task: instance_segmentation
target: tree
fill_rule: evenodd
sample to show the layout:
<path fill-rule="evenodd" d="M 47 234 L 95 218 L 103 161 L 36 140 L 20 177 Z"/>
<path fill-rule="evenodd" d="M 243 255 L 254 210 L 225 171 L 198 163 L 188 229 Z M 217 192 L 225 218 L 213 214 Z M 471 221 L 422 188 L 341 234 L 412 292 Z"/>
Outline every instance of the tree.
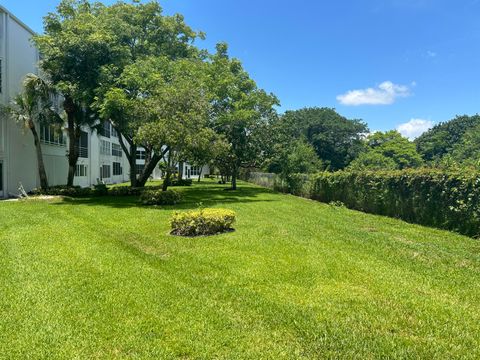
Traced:
<path fill-rule="evenodd" d="M 451 153 L 458 144 L 460 144 L 464 135 L 480 125 L 480 115 L 469 116 L 465 115 L 463 116 L 459 116 L 449 121 L 438 124 L 428 131 L 423 134 L 415 140 L 418 152 L 420 153 L 424 160 L 431 162 L 439 160 L 446 155 Z"/>
<path fill-rule="evenodd" d="M 40 180 L 40 185 L 42 189 L 48 189 L 48 180 L 43 159 L 42 149 L 40 140 L 37 129 L 37 124 L 50 125 L 61 120 L 53 109 L 52 98 L 54 94 L 52 87 L 47 81 L 36 75 L 32 74 L 28 74 L 24 79 L 23 84 L 23 91 L 15 97 L 12 104 L 7 110 L 14 120 L 30 131 L 33 137 L 36 152 L 38 172 Z"/>
<path fill-rule="evenodd" d="M 415 144 L 404 137 L 396 130 L 384 132 L 376 132 L 368 136 L 365 142 L 366 151 L 351 163 L 351 168 L 359 170 L 368 169 L 374 170 L 387 169 L 398 169 L 415 168 L 421 166 L 423 162 L 421 157 L 416 150 Z"/>
<path fill-rule="evenodd" d="M 283 179 L 286 179 L 290 174 L 303 173 L 311 173 L 322 170 L 323 166 L 321 161 L 318 157 L 312 145 L 307 142 L 305 138 L 300 138 L 289 144 L 288 143 L 280 144 L 275 144 L 273 153 L 275 154 L 274 158 L 268 161 L 268 171 L 280 174 Z"/>
<path fill-rule="evenodd" d="M 219 134 L 223 135 L 230 146 L 230 155 L 223 160 L 229 159 L 232 181 L 232 189 L 236 190 L 238 174 L 241 167 L 252 167 L 258 165 L 264 150 L 264 144 L 263 140 L 268 123 L 277 115 L 274 106 L 279 104 L 278 100 L 273 94 L 269 94 L 259 88 L 243 68 L 241 62 L 228 56 L 228 48 L 226 44 L 218 44 L 216 53 L 211 57 L 210 76 L 210 87 L 212 94 L 212 126 Z"/>
<path fill-rule="evenodd" d="M 394 170 L 398 168 L 397 164 L 395 162 L 392 158 L 386 156 L 379 152 L 375 151 L 365 151 L 360 154 L 357 158 L 350 163 L 347 169 L 355 171 L 372 170 Z"/>
<path fill-rule="evenodd" d="M 470 166 L 478 168 L 480 167 L 480 122 L 477 126 L 465 132 L 460 142 L 454 145 L 451 154 L 452 159 L 460 164 L 466 166 Z"/>
<path fill-rule="evenodd" d="M 327 167 L 332 170 L 337 170 L 342 169 L 350 163 L 361 152 L 363 147 L 362 142 L 364 135 L 368 130 L 366 124 L 359 120 L 350 120 L 338 114 L 334 109 L 313 107 L 314 108 L 306 108 L 294 111 L 287 111 L 280 119 L 275 130 L 283 134 L 280 144 L 289 138 L 298 139 L 304 136 L 309 143 L 313 146 L 318 156 Z"/>
<path fill-rule="evenodd" d="M 44 72 L 63 96 L 64 100 L 63 106 L 67 117 L 67 131 L 69 140 L 68 157 L 68 170 L 67 185 L 73 186 L 76 164 L 79 157 L 78 143 L 81 135 L 82 127 L 94 125 L 96 119 L 90 107 L 95 95 L 95 91 L 98 86 L 100 70 L 103 66 L 111 63 L 116 55 L 111 36 L 99 19 L 99 14 L 105 6 L 97 2 L 92 4 L 85 0 L 63 0 L 58 6 L 55 13 L 49 13 L 44 19 L 44 34 L 34 36 L 34 42 L 42 54 L 41 67 Z"/>
<path fill-rule="evenodd" d="M 204 79 L 206 74 L 205 69 L 206 64 L 198 60 L 177 60 L 173 61 L 167 58 L 153 57 L 138 61 L 134 64 L 126 67 L 119 81 L 120 87 L 110 89 L 105 96 L 106 100 L 101 107 L 102 116 L 111 118 L 115 120 L 117 111 L 127 111 L 127 116 L 132 116 L 128 123 L 134 134 L 133 142 L 143 144 L 153 156 L 146 159 L 146 167 L 151 167 L 150 174 L 163 157 L 167 165 L 164 186 L 164 191 L 168 188 L 173 166 L 185 157 L 200 142 L 199 138 L 205 134 L 210 107 L 207 87 Z M 143 186 L 148 178 L 139 177 L 137 184 Z"/>
<path fill-rule="evenodd" d="M 140 91 L 148 91 L 149 84 L 141 82 L 140 76 L 148 75 L 148 68 L 144 68 L 151 59 L 156 57 L 172 61 L 180 59 L 201 59 L 201 52 L 192 44 L 197 37 L 203 38 L 203 34 L 194 32 L 185 22 L 182 15 L 164 16 L 158 2 L 153 1 L 143 4 L 136 3 L 130 4 L 119 2 L 104 9 L 101 14 L 101 21 L 115 40 L 116 46 L 119 50 L 113 64 L 102 68 L 101 77 L 101 85 L 97 90 L 97 96 L 95 106 L 103 120 L 110 121 L 120 135 L 120 143 L 128 159 L 131 168 L 130 177 L 131 186 L 144 186 L 154 169 L 163 156 L 161 152 L 154 152 L 152 144 L 139 142 L 138 132 L 141 127 L 151 121 L 148 110 L 143 107 L 141 99 L 135 97 L 142 95 Z M 141 146 L 146 150 L 146 164 L 142 172 L 138 177 L 134 170 L 136 165 L 136 149 Z"/>
<path fill-rule="evenodd" d="M 202 168 L 209 164 L 213 167 L 214 160 L 220 155 L 224 148 L 224 138 L 220 136 L 214 131 L 206 126 L 205 128 L 200 130 L 192 140 L 192 143 L 188 144 L 184 153 L 185 161 L 189 161 L 193 166 L 197 166 L 200 170 L 198 177 L 198 182 L 201 182 Z"/>

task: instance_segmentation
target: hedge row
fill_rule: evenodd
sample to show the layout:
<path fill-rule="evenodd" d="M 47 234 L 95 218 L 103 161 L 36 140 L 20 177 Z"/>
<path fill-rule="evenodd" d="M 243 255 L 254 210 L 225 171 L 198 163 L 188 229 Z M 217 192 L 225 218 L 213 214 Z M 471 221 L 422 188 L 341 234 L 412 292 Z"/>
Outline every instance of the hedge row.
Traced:
<path fill-rule="evenodd" d="M 297 195 L 328 203 L 333 202 L 341 202 L 350 208 L 370 213 L 399 218 L 409 222 L 455 231 L 469 236 L 480 237 L 480 174 L 471 170 L 455 173 L 447 173 L 443 171 L 432 169 L 421 169 L 419 170 L 353 172 L 341 171 L 333 173 L 326 172 L 308 176 L 304 174 L 295 174 L 284 180 L 275 182 L 277 190 L 285 191 Z"/>
<path fill-rule="evenodd" d="M 41 189 L 36 189 L 32 191 L 32 195 L 41 195 L 64 196 L 79 198 L 86 197 L 104 196 L 108 195 L 113 196 L 140 196 L 143 192 L 161 190 L 163 186 L 151 186 L 140 188 L 138 187 L 122 186 L 108 188 L 106 184 L 99 184 L 92 187 L 68 186 L 65 185 L 53 186 L 45 190 Z M 169 186 L 173 187 L 192 186 L 192 179 L 181 179 L 172 181 Z"/>

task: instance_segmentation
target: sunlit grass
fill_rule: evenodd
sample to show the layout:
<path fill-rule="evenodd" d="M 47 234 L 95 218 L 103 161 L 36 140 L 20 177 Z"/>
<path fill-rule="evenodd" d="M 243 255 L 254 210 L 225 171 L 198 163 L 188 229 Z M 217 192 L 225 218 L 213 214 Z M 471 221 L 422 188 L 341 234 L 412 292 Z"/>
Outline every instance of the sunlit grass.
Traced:
<path fill-rule="evenodd" d="M 480 242 L 462 236 L 276 193 L 243 183 L 238 192 L 225 191 L 213 182 L 177 189 L 185 194 L 185 202 L 175 207 L 155 208 L 141 206 L 135 198 L 100 198 L 0 203 L 0 358 L 36 359 L 107 358 L 223 358 L 227 359 L 336 358 L 480 358 Z M 199 238 L 182 238 L 169 235 L 168 220 L 174 210 L 195 208 L 201 206 L 229 208 L 237 212 L 236 231 L 218 236 Z"/>

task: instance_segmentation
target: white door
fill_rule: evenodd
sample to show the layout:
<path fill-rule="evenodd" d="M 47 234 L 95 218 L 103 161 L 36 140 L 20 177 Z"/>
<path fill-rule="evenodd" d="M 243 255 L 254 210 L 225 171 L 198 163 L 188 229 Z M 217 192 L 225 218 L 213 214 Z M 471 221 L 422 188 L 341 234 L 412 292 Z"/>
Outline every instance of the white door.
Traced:
<path fill-rule="evenodd" d="M 3 165 L 3 161 L 0 160 L 0 197 L 1 199 L 4 195 L 4 184 L 3 177 L 4 179 Z"/>

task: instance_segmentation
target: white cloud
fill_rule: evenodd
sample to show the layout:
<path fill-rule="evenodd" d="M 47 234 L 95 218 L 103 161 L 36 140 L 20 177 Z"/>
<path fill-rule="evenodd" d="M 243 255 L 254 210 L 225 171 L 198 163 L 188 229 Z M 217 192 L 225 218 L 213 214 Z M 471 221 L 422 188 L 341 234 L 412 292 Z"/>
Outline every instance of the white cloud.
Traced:
<path fill-rule="evenodd" d="M 393 104 L 397 98 L 406 97 L 410 96 L 410 89 L 408 86 L 395 84 L 390 81 L 385 81 L 375 88 L 371 88 L 347 91 L 349 92 L 337 96 L 337 100 L 343 105 L 351 106 L 366 105 L 386 105 Z M 414 82 L 411 86 L 415 86 Z"/>
<path fill-rule="evenodd" d="M 397 130 L 404 136 L 412 140 L 418 137 L 422 134 L 428 130 L 433 127 L 434 123 L 433 121 L 421 119 L 411 119 L 411 120 L 398 126 L 397 125 Z"/>
<path fill-rule="evenodd" d="M 426 52 L 426 57 L 429 58 L 433 58 L 437 57 L 437 53 L 433 51 L 430 51 L 430 50 Z"/>

